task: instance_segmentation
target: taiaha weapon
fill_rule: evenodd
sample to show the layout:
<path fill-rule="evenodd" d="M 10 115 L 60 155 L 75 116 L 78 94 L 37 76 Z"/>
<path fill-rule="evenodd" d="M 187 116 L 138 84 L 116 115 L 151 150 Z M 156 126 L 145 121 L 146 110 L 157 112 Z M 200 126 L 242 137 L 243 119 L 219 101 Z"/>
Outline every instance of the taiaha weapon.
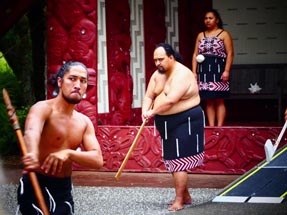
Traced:
<path fill-rule="evenodd" d="M 147 122 L 147 119 L 145 119 L 142 123 L 142 124 L 132 144 L 128 152 L 125 157 L 125 158 L 120 167 L 115 177 L 117 181 L 118 179 L 119 181 L 120 175 L 121 177 L 122 172 L 128 161 L 128 160 L 132 153 L 136 145 L 141 134 L 144 127 Z"/>
<path fill-rule="evenodd" d="M 16 116 L 15 108 L 13 107 L 7 91 L 5 90 L 7 89 L 3 89 L 3 95 L 4 103 L 5 103 L 8 116 L 17 136 L 18 142 L 19 143 L 22 154 L 25 155 L 27 154 L 27 151 L 22 132 L 19 124 L 17 114 Z M 28 172 L 29 176 L 38 202 L 40 208 L 44 214 L 45 215 L 49 215 L 49 212 L 45 203 L 45 201 L 42 193 L 40 187 L 39 183 L 36 176 L 35 172 Z"/>

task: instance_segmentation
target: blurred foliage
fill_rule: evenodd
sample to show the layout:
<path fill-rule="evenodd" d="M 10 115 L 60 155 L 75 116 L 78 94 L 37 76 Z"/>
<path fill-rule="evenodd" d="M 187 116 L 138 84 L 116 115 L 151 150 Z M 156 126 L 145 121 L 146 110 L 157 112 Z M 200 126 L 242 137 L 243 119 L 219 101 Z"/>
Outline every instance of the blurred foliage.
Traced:
<path fill-rule="evenodd" d="M 21 90 L 21 86 L 19 81 L 17 79 L 13 72 L 9 66 L 6 62 L 4 57 L 1 57 L 0 66 L 0 84 L 1 92 L 3 88 L 5 88 L 9 94 L 12 102 L 15 106 L 19 107 L 23 105 L 23 91 Z M 2 91 L 0 97 L 3 102 L 3 98 Z"/>
<path fill-rule="evenodd" d="M 29 24 L 27 16 L 25 15 L 3 36 L 0 39 L 0 50 L 3 54 L 8 64 L 18 81 L 18 83 L 21 87 L 22 95 L 21 101 L 24 105 L 28 104 L 32 104 L 35 100 L 31 91 L 31 79 L 33 67 L 32 60 L 32 50 Z"/>
<path fill-rule="evenodd" d="M 17 115 L 22 129 L 23 131 L 26 116 L 31 105 L 37 101 L 42 100 L 46 98 L 45 89 L 45 37 L 46 21 L 45 14 L 46 0 L 40 0 L 38 1 L 33 1 L 26 12 L 18 21 L 14 23 L 6 33 L 0 37 L 0 91 L 4 88 L 8 91 L 11 101 L 16 110 Z M 0 131 L 0 155 L 19 152 L 18 145 L 15 133 L 9 121 L 3 99 L 2 91 L 0 97 L 0 118 L 1 122 Z"/>
<path fill-rule="evenodd" d="M 17 139 L 15 133 L 11 124 L 10 124 L 3 98 L 2 90 L 4 87 L 7 91 L 11 100 L 12 104 L 16 109 L 17 114 L 21 128 L 23 128 L 27 113 L 29 107 L 22 106 L 23 103 L 21 87 L 15 76 L 3 57 L 0 60 L 0 87 L 1 91 L 0 98 L 1 99 L 0 106 L 0 119 L 1 123 L 0 130 L 0 155 L 15 154 L 19 154 L 19 149 Z"/>
<path fill-rule="evenodd" d="M 1 127 L 0 128 L 0 134 L 1 132 L 0 139 L 0 155 L 15 155 L 20 153 L 17 137 L 13 128 L 10 122 L 9 123 L 9 118 L 7 114 L 5 105 L 4 104 L 0 104 L 0 118 L 1 122 L 3 122 Z M 26 107 L 24 106 L 16 110 L 16 112 L 21 129 L 23 130 L 25 122 L 26 117 L 28 113 L 30 107 L 28 106 Z"/>
<path fill-rule="evenodd" d="M 5 35 L 0 38 L 0 87 L 1 91 L 0 98 L 0 118 L 1 122 L 0 131 L 1 134 L 0 139 L 0 155 L 18 154 L 19 152 L 18 141 L 14 130 L 9 120 L 3 99 L 2 90 L 4 88 L 6 89 L 13 105 L 16 111 L 21 128 L 23 130 L 25 121 L 29 106 L 35 101 L 33 94 L 31 83 L 31 79 L 33 67 L 32 60 L 32 49 L 30 33 L 30 29 L 28 17 L 25 14 L 20 20 L 5 33 Z"/>

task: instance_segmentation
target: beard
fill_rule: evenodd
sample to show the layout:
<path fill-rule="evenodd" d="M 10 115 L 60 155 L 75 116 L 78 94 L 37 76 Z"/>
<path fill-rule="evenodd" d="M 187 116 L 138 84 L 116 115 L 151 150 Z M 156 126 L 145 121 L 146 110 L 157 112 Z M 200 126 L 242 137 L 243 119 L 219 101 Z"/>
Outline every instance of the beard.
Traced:
<path fill-rule="evenodd" d="M 164 68 L 160 67 L 159 69 L 158 67 L 158 72 L 161 74 L 165 74 L 166 72 Z"/>
<path fill-rule="evenodd" d="M 78 98 L 71 98 L 67 96 L 62 93 L 62 95 L 65 101 L 71 104 L 76 104 L 80 103 L 80 102 L 82 99 L 82 97 Z"/>

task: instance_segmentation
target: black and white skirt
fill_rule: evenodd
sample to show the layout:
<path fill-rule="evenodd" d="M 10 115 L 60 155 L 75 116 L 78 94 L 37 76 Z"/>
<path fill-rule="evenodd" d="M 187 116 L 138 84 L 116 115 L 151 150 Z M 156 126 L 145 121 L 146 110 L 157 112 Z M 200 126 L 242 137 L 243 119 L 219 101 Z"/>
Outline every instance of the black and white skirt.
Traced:
<path fill-rule="evenodd" d="M 163 160 L 165 165 L 166 169 L 171 172 L 186 171 L 201 165 L 204 159 L 204 128 L 205 124 L 204 113 L 200 106 L 196 106 L 186 111 L 180 113 L 169 115 L 155 115 L 155 121 L 156 127 L 160 134 L 162 141 Z"/>
<path fill-rule="evenodd" d="M 197 69 L 198 83 L 200 96 L 202 99 L 211 98 L 225 98 L 229 96 L 230 92 L 230 83 L 228 82 L 222 82 L 221 77 L 223 72 L 224 72 L 226 60 L 225 58 L 221 58 L 216 56 L 208 55 L 203 55 L 205 56 L 205 60 L 201 63 L 199 63 Z"/>

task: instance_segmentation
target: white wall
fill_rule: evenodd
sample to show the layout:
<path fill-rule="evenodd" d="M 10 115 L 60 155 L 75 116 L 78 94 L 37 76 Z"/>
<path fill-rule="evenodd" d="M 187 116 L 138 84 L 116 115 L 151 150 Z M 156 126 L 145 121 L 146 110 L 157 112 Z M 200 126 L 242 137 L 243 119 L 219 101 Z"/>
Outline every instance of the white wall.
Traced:
<path fill-rule="evenodd" d="M 220 14 L 224 24 L 224 28 L 230 32 L 233 39 L 235 55 L 234 64 L 274 64 L 287 63 L 287 0 L 240 0 L 242 1 L 234 0 L 213 0 L 213 6 Z"/>

